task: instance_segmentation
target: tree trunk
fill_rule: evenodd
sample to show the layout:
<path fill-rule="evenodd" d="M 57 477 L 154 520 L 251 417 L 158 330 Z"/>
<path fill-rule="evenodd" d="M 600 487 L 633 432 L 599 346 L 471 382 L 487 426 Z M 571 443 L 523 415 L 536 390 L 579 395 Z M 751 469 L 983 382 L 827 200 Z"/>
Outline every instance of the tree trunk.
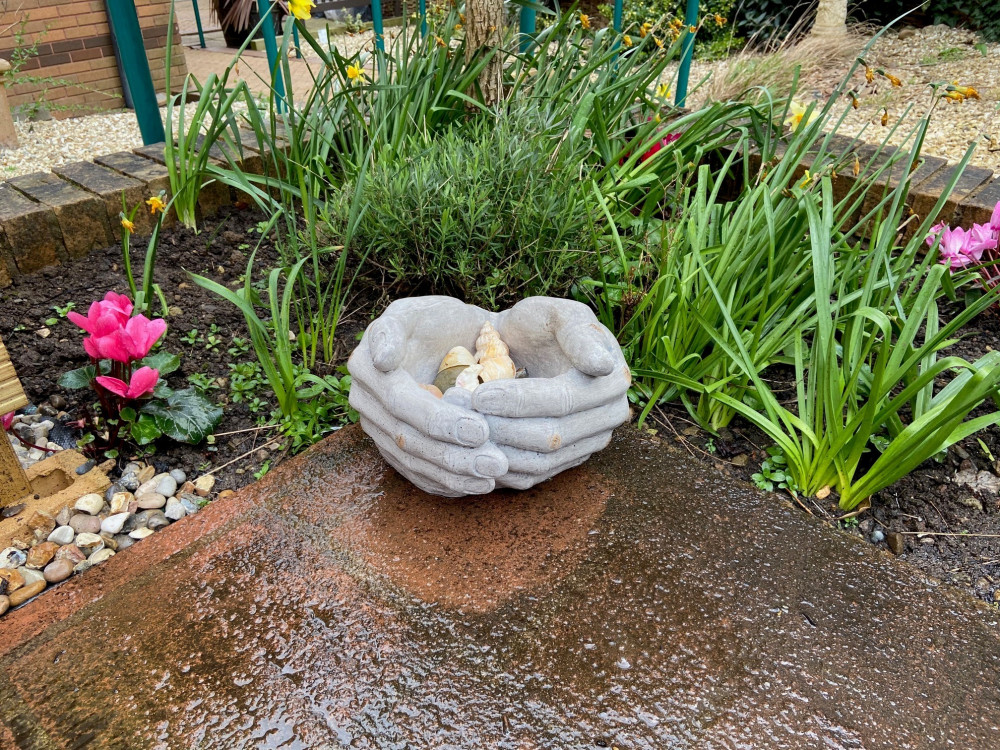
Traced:
<path fill-rule="evenodd" d="M 813 36 L 828 38 L 846 36 L 847 0 L 819 0 L 815 21 L 811 32 Z"/>
<path fill-rule="evenodd" d="M 503 0 L 467 0 L 465 9 L 466 19 L 466 51 L 467 59 L 471 59 L 481 48 L 496 48 L 501 45 L 504 31 L 505 9 Z M 503 60 L 502 52 L 498 51 L 492 57 L 480 75 L 479 82 L 483 95 L 485 104 L 492 105 L 498 102 L 502 96 L 502 82 Z"/>

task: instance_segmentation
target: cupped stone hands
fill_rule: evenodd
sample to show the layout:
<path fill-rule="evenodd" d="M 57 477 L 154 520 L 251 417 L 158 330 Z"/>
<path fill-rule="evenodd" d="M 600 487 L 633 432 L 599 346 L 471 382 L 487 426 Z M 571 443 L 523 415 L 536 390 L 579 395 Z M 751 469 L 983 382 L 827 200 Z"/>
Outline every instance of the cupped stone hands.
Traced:
<path fill-rule="evenodd" d="M 609 443 L 613 429 L 628 419 L 627 391 L 631 374 L 613 334 L 600 324 L 588 306 L 569 300 L 541 297 L 526 298 L 502 313 L 493 313 L 449 297 L 431 296 L 396 300 L 369 327 L 347 363 L 352 377 L 350 404 L 359 412 L 362 426 L 391 466 L 424 491 L 448 497 L 488 493 L 496 487 L 528 488 L 582 462 Z M 528 377 L 485 382 L 471 392 L 456 386 L 439 398 L 418 385 L 433 382 L 442 358 L 455 345 L 471 346 L 487 320 L 496 328 L 518 367 L 525 368 Z"/>

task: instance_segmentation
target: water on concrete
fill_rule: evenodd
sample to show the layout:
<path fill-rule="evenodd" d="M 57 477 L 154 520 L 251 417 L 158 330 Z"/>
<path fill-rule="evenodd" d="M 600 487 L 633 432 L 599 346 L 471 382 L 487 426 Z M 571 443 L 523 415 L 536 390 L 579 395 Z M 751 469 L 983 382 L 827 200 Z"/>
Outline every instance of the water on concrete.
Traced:
<path fill-rule="evenodd" d="M 770 497 L 716 476 L 627 429 L 587 465 L 525 493 L 501 492 L 477 498 L 443 499 L 422 494 L 387 468 L 359 429 L 343 431 L 230 500 L 220 501 L 121 556 L 56 590 L 52 605 L 63 619 L 40 615 L 46 597 L 0 621 L 0 747 L 221 748 L 880 748 L 1000 748 L 1000 617 L 968 598 L 939 587 L 903 563 L 818 524 Z"/>

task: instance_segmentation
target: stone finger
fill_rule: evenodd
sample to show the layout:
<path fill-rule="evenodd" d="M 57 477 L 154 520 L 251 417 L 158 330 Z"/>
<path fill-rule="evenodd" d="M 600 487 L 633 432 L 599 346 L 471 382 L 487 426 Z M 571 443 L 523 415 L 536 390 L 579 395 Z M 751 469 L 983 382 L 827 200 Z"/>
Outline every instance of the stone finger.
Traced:
<path fill-rule="evenodd" d="M 550 453 L 589 437 L 608 432 L 628 420 L 629 408 L 627 399 L 620 397 L 610 403 L 584 411 L 576 412 L 560 418 L 549 417 L 517 419 L 503 417 L 487 416 L 491 443 L 529 451 Z"/>
<path fill-rule="evenodd" d="M 503 446 L 500 447 L 508 458 L 509 473 L 549 477 L 569 466 L 582 462 L 593 453 L 605 448 L 611 440 L 612 432 L 608 432 L 581 440 L 550 453 L 542 453 Z"/>
<path fill-rule="evenodd" d="M 585 411 L 611 402 L 625 395 L 631 382 L 631 374 L 627 365 L 622 361 L 620 370 L 596 379 L 573 369 L 554 378 L 527 378 L 491 381 L 480 386 L 473 392 L 472 406 L 476 411 L 493 416 L 516 418 L 561 417 L 578 411 Z"/>

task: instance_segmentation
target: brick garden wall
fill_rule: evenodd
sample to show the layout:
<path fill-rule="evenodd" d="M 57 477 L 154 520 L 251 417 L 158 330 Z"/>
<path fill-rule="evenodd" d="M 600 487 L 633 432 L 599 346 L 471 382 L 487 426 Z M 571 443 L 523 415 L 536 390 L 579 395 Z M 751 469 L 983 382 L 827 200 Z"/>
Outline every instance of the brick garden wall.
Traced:
<path fill-rule="evenodd" d="M 14 85 L 8 92 L 11 108 L 33 102 L 43 93 L 45 101 L 53 105 L 52 114 L 57 117 L 72 116 L 95 110 L 113 109 L 124 106 L 121 82 L 113 48 L 104 0 L 4 0 L 0 5 L 0 30 L 27 18 L 25 43 L 39 42 L 38 55 L 29 60 L 21 69 L 22 74 L 64 80 L 77 85 L 31 83 Z M 175 23 L 170 17 L 170 0 L 135 0 L 144 42 L 156 91 L 165 92 L 165 63 L 168 22 L 174 22 L 173 77 L 179 84 L 187 71 L 184 52 Z M 15 44 L 15 26 L 0 36 L 0 58 L 9 59 Z"/>

